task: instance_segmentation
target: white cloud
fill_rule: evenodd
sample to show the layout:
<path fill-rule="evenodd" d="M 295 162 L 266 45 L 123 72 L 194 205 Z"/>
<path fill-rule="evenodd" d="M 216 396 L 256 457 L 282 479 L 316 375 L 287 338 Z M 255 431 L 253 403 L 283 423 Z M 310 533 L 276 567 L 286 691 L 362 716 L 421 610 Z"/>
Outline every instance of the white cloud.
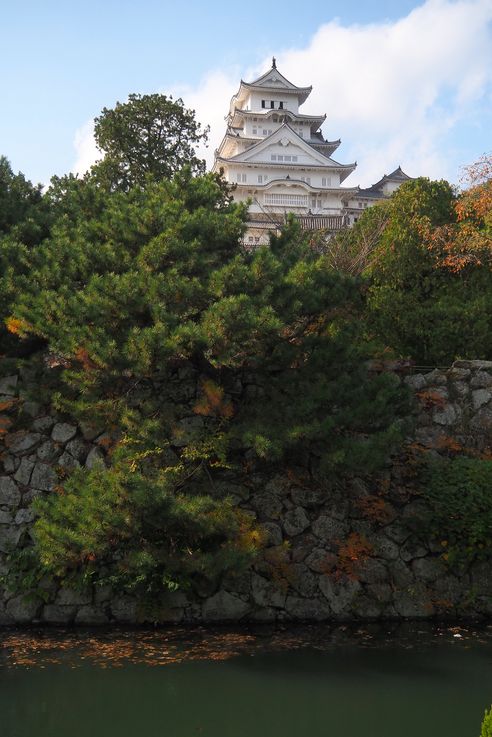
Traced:
<path fill-rule="evenodd" d="M 285 76 L 298 85 L 313 85 L 313 92 L 303 108 L 303 112 L 328 113 L 323 129 L 327 139 L 342 138 L 342 148 L 335 154 L 344 164 L 357 159 L 359 167 L 346 183 L 368 185 L 400 164 L 410 174 L 457 179 L 457 166 L 467 161 L 456 161 L 443 145 L 444 136 L 457 130 L 461 122 L 472 115 L 476 107 L 490 96 L 492 87 L 492 2 L 488 0 L 428 0 L 403 18 L 392 22 L 344 26 L 337 19 L 322 25 L 305 48 L 292 48 L 276 54 L 278 67 Z M 241 73 L 234 69 L 226 72 L 210 70 L 197 87 L 176 87 L 172 94 L 182 97 L 186 106 L 195 109 L 198 121 L 211 126 L 209 148 L 200 152 L 211 165 L 214 151 L 225 131 L 225 120 L 230 98 L 237 90 Z M 81 171 L 85 161 L 92 163 L 96 150 L 87 124 L 78 132 L 77 163 Z M 269 68 L 271 57 L 256 68 L 242 71 L 245 79 L 254 78 Z"/>
<path fill-rule="evenodd" d="M 76 159 L 71 171 L 77 174 L 83 174 L 90 168 L 101 155 L 97 148 L 93 133 L 94 128 L 92 119 L 85 123 L 76 131 L 74 139 L 74 145 L 76 153 Z"/>
<path fill-rule="evenodd" d="M 225 116 L 228 111 L 229 100 L 236 91 L 238 86 L 238 75 L 229 74 L 219 71 L 210 71 L 196 88 L 183 86 L 174 88 L 171 92 L 175 98 L 180 97 L 182 98 L 186 108 L 194 109 L 196 113 L 196 119 L 204 126 L 210 126 L 209 142 L 207 147 L 201 146 L 198 150 L 198 155 L 206 160 L 208 165 L 213 164 L 214 152 L 225 132 Z"/>

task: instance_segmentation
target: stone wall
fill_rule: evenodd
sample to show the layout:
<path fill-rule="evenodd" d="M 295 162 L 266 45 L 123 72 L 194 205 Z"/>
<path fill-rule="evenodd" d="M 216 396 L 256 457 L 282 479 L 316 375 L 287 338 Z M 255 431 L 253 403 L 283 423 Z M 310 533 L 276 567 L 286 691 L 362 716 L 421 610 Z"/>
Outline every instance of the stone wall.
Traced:
<path fill-rule="evenodd" d="M 152 613 L 152 621 L 165 622 L 331 620 L 431 617 L 487 617 L 492 614 L 492 576 L 489 564 L 476 563 L 458 577 L 449 568 L 443 556 L 442 541 L 425 539 L 419 531 L 427 509 L 416 493 L 411 455 L 423 449 L 445 454 L 453 444 L 483 452 L 492 445 L 492 362 L 456 362 L 451 369 L 422 374 L 411 374 L 402 378 L 416 394 L 414 430 L 403 451 L 376 479 L 350 478 L 343 487 L 321 484 L 303 468 L 272 469 L 270 473 L 254 472 L 246 479 L 237 479 L 233 494 L 237 504 L 253 513 L 265 529 L 268 539 L 264 554 L 251 571 L 223 581 L 220 590 L 203 592 L 191 599 L 179 591 L 169 595 L 161 611 Z M 53 492 L 61 477 L 79 465 L 90 467 L 105 460 L 106 435 L 80 426 L 29 396 L 28 390 L 32 377 L 26 369 L 0 377 L 0 432 L 2 437 L 0 480 L 0 574 L 6 570 L 6 552 L 27 542 L 33 519 L 31 501 L 38 495 Z M 0 625 L 36 622 L 90 624 L 131 623 L 146 620 L 137 602 L 129 597 L 114 597 L 109 589 L 99 589 L 91 594 L 48 588 L 44 597 L 21 597 L 0 589 Z"/>

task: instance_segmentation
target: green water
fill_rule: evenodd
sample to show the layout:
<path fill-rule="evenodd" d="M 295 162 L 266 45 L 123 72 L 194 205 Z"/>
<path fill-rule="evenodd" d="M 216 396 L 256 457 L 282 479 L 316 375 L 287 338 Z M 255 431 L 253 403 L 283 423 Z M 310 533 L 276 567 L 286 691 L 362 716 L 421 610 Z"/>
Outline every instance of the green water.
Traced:
<path fill-rule="evenodd" d="M 492 629 L 436 628 L 429 630 L 410 626 L 394 632 L 373 629 L 321 628 L 282 633 L 211 631 L 127 632 L 113 634 L 33 632 L 0 634 L 0 737 L 478 737 L 483 710 L 492 702 Z"/>

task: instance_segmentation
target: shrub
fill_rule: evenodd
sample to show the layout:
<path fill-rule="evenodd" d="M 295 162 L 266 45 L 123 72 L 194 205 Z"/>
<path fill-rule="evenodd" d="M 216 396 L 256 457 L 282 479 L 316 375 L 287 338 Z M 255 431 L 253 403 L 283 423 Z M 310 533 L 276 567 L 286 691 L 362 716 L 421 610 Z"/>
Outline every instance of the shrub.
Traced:
<path fill-rule="evenodd" d="M 452 562 L 465 562 L 477 558 L 485 558 L 490 555 L 492 548 L 492 461 L 459 456 L 451 459 L 434 459 L 429 462 L 424 476 L 423 495 L 430 507 L 429 525 L 431 533 L 441 540 L 446 551 L 444 555 Z"/>
<path fill-rule="evenodd" d="M 484 718 L 481 726 L 481 730 L 480 737 L 492 737 L 492 708 L 485 712 Z"/>

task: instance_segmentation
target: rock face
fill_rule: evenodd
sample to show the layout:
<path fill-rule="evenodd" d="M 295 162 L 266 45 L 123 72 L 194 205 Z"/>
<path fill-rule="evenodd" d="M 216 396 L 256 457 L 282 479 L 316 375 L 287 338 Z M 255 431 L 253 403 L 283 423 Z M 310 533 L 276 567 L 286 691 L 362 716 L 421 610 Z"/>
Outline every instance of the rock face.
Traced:
<path fill-rule="evenodd" d="M 458 577 L 447 564 L 438 541 L 425 539 L 421 532 L 426 513 L 425 503 L 414 495 L 404 461 L 394 457 L 377 489 L 368 479 L 350 478 L 343 489 L 315 481 L 316 476 L 303 469 L 291 475 L 281 468 L 251 474 L 247 484 L 240 478 L 218 482 L 242 509 L 253 515 L 264 529 L 266 549 L 251 571 L 223 581 L 223 587 L 192 596 L 179 591 L 168 595 L 160 611 L 151 613 L 152 622 L 198 622 L 329 620 L 471 616 L 492 616 L 492 565 L 477 562 Z M 84 465 L 87 469 L 106 464 L 104 427 L 78 426 L 70 417 L 62 417 L 49 407 L 27 401 L 21 428 L 4 409 L 7 429 L 0 446 L 0 575 L 6 571 L 8 553 L 30 543 L 29 533 L 36 517 L 31 502 L 38 496 L 52 493 L 74 469 Z M 403 380 L 416 395 L 414 431 L 408 440 L 439 454 L 455 443 L 481 453 L 492 447 L 492 362 L 460 362 L 448 370 L 412 375 Z M 43 598 L 20 596 L 0 588 L 0 625 L 31 622 L 87 625 L 130 624 L 146 619 L 137 601 L 130 596 L 116 596 L 107 588 L 82 593 L 54 587 L 45 590 Z M 10 370 L 2 377 L 0 360 L 0 391 L 6 408 L 20 402 L 27 393 L 21 377 Z M 190 414 L 177 428 L 175 448 L 167 452 L 175 454 L 203 420 Z M 176 379 L 182 383 L 179 400 L 187 404 L 193 396 L 185 372 Z"/>

